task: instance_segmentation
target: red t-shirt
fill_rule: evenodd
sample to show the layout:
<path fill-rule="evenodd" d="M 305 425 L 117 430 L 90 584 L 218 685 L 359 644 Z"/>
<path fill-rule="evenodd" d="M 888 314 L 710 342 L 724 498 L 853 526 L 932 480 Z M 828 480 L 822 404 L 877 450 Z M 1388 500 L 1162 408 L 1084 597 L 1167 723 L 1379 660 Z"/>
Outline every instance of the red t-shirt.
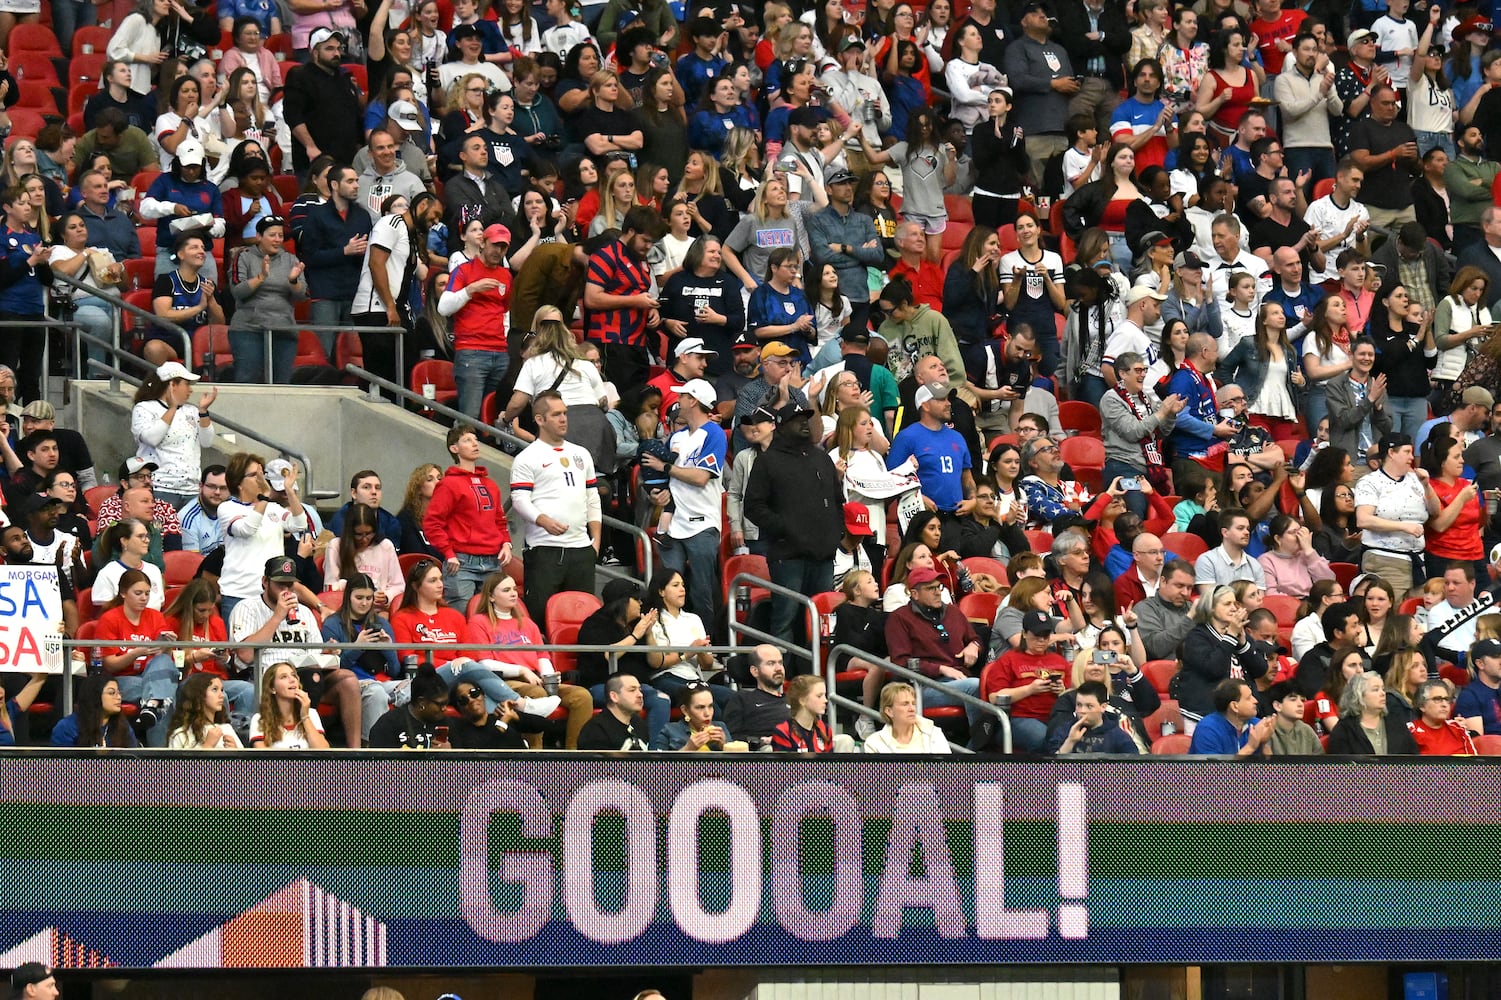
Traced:
<path fill-rule="evenodd" d="M 132 624 L 126 616 L 123 606 L 118 606 L 105 612 L 97 623 L 95 637 L 100 641 L 101 653 L 106 656 L 119 655 L 131 647 L 159 641 L 161 633 L 169 629 L 166 620 L 159 611 L 148 608 L 143 611 L 138 624 Z M 116 672 L 116 676 L 130 676 L 142 674 L 151 656 L 138 657 L 129 667 Z"/>
<path fill-rule="evenodd" d="M 466 630 L 466 620 L 458 610 L 443 606 L 433 615 L 424 614 L 413 604 L 401 607 L 390 619 L 394 638 L 397 643 L 438 643 L 457 644 Z M 404 649 L 399 654 L 404 658 L 411 654 L 425 660 L 430 654 L 433 663 L 440 666 L 456 658 L 471 655 L 464 651 Z"/>
<path fill-rule="evenodd" d="M 944 273 L 940 266 L 928 260 L 923 260 L 915 271 L 903 261 L 899 261 L 890 271 L 889 278 L 906 277 L 911 285 L 916 303 L 927 305 L 936 312 L 942 312 L 943 306 Z"/>
<path fill-rule="evenodd" d="M 986 667 L 981 676 L 980 697 L 988 702 L 993 692 L 1024 686 L 1051 672 L 1067 677 L 1068 663 L 1057 653 L 1049 652 L 1040 657 L 1033 656 L 1019 649 L 1012 649 Z M 1050 690 L 1013 701 L 1010 713 L 1014 717 L 1035 719 L 1046 722 L 1049 718 L 1057 698 Z"/>
<path fill-rule="evenodd" d="M 452 272 L 446 290 L 457 293 L 471 284 L 486 278 L 493 278 L 501 283 L 497 289 L 473 294 L 470 299 L 451 319 L 455 350 L 477 350 L 505 353 L 507 349 L 507 327 L 513 284 L 511 272 L 504 266 L 490 268 L 478 257 L 464 263 Z"/>
<path fill-rule="evenodd" d="M 1274 20 L 1255 20 L 1249 26 L 1250 30 L 1258 39 L 1258 48 L 1268 79 L 1282 72 L 1285 59 L 1291 58 L 1291 53 L 1285 53 L 1276 46 L 1277 41 L 1291 42 L 1308 16 L 1304 10 L 1291 9 L 1281 11 Z"/>
<path fill-rule="evenodd" d="M 1436 532 L 1429 528 L 1426 533 L 1427 550 L 1434 555 L 1448 559 L 1477 560 L 1484 557 L 1484 547 L 1482 539 L 1480 497 L 1477 493 L 1462 507 L 1457 518 L 1449 528 L 1441 532 Z M 1431 477 L 1430 483 L 1439 499 L 1441 508 L 1445 508 L 1469 485 L 1471 481 L 1458 477 L 1452 485 L 1446 485 L 1438 479 Z"/>
<path fill-rule="evenodd" d="M 206 646 L 222 647 L 228 643 L 227 628 L 221 616 L 215 612 L 204 627 L 195 630 L 190 623 L 186 625 L 174 618 L 167 619 L 167 628 L 175 632 L 182 641 L 200 641 Z M 216 659 L 208 659 L 187 667 L 187 674 L 202 672 L 210 673 L 227 680 L 228 674 L 221 662 Z"/>

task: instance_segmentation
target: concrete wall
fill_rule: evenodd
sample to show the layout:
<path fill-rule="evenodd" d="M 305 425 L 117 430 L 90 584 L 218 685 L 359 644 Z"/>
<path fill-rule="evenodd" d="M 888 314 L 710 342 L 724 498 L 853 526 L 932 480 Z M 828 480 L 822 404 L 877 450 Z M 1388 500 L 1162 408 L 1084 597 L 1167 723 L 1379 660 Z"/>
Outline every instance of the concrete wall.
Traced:
<path fill-rule="evenodd" d="M 312 481 L 304 483 L 304 495 L 328 494 L 339 499 L 318 500 L 319 507 L 337 507 L 347 495 L 349 476 L 364 468 L 374 469 L 381 477 L 385 491 L 384 507 L 394 512 L 400 507 L 407 480 L 414 467 L 430 461 L 446 468 L 449 463 L 444 444 L 446 427 L 383 401 L 374 401 L 365 393 L 351 387 L 291 387 L 222 385 L 212 412 L 260 432 L 278 444 L 304 453 L 312 463 Z M 120 394 L 111 392 L 107 381 L 73 382 L 71 402 L 59 418 L 62 425 L 77 428 L 90 443 L 101 481 L 106 473 L 114 480 L 121 460 L 135 453 L 129 424 L 133 388 L 122 383 Z M 249 450 L 273 459 L 273 449 L 217 426 L 214 446 L 204 453 L 203 464 L 223 463 L 234 452 Z M 510 457 L 487 447 L 480 460 L 503 487 L 509 481 Z"/>

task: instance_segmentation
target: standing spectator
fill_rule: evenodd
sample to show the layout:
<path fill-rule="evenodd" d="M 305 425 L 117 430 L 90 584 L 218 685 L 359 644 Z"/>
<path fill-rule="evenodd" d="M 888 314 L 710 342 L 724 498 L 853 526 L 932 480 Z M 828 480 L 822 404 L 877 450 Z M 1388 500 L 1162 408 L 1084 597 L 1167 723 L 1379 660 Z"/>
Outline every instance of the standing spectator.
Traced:
<path fill-rule="evenodd" d="M 423 520 L 424 534 L 445 560 L 443 571 L 444 597 L 450 605 L 462 608 L 488 575 L 502 569 L 512 558 L 512 546 L 501 491 L 484 466 L 476 464 L 481 450 L 478 436 L 471 426 L 457 425 L 446 435 L 446 446 L 454 461 L 435 490 Z"/>
<path fill-rule="evenodd" d="M 284 535 L 308 531 L 308 522 L 296 485 L 295 466 L 283 483 L 288 499 L 286 508 L 270 499 L 271 488 L 265 473 L 265 462 L 259 455 L 241 452 L 231 457 L 226 473 L 226 483 L 230 496 L 218 510 L 225 555 L 218 583 L 222 596 L 221 608 L 226 620 L 230 620 L 238 602 L 261 595 L 264 569 L 269 561 L 284 554 Z"/>
<path fill-rule="evenodd" d="M 298 173 L 304 173 L 312 161 L 326 153 L 342 164 L 352 163 L 362 141 L 361 95 L 352 77 L 340 66 L 346 36 L 343 29 L 321 26 L 313 29 L 306 37 L 312 60 L 289 74 L 285 85 L 284 114 L 293 137 L 293 166 Z M 326 16 L 332 21 L 341 13 L 349 15 L 347 8 Z M 305 26 L 300 22 L 294 28 L 294 39 Z M 338 8 L 343 0 L 328 0 Z M 300 14 L 296 21 L 302 22 L 306 19 Z"/>
<path fill-rule="evenodd" d="M 1477 567 L 1483 570 L 1486 563 L 1482 534 L 1484 519 L 1484 503 L 1478 499 L 1478 486 L 1463 476 L 1465 463 L 1463 443 L 1441 432 L 1430 436 L 1422 448 L 1422 468 L 1428 472 L 1428 483 L 1439 503 L 1439 513 L 1428 521 L 1425 537 L 1428 576 L 1462 570 L 1467 567 L 1472 577 Z M 1429 628 L 1437 626 L 1430 612 Z"/>
<path fill-rule="evenodd" d="M 36 233 L 37 207 L 21 187 L 11 187 L 0 194 L 0 206 L 5 216 L 5 245 L 0 261 L 0 322 L 44 321 L 46 290 L 53 280 L 48 259 L 50 252 Z M 10 328 L 0 333 L 0 362 L 15 370 L 21 397 L 28 401 L 43 398 L 41 385 L 43 356 L 48 332 L 41 329 Z"/>
<path fill-rule="evenodd" d="M 398 150 L 405 137 L 391 131 L 384 125 L 370 132 L 366 146 L 369 162 L 359 174 L 357 202 L 373 215 L 378 215 L 382 204 L 393 194 L 405 196 L 409 201 L 425 188 L 422 179 L 409 169 L 398 155 Z"/>
<path fill-rule="evenodd" d="M 1395 274 L 1388 279 L 1397 283 L 1384 286 L 1385 306 L 1384 313 L 1373 316 L 1369 326 L 1370 335 L 1378 355 L 1380 372 L 1386 379 L 1386 408 L 1392 418 L 1393 430 L 1411 437 L 1418 432 L 1428 413 L 1427 396 L 1430 390 L 1427 373 L 1437 362 L 1437 350 L 1433 337 L 1430 311 L 1423 309 L 1420 323 L 1411 319 L 1413 297 Z"/>
<path fill-rule="evenodd" d="M 483 400 L 487 394 L 498 391 L 504 382 L 509 365 L 507 330 L 513 278 L 504 261 L 511 239 L 510 229 L 496 222 L 484 229 L 485 242 L 477 259 L 469 260 L 454 269 L 438 305 L 439 313 L 450 317 L 454 351 L 454 374 L 459 390 L 458 409 L 478 420 Z"/>
<path fill-rule="evenodd" d="M 200 450 L 212 446 L 214 434 L 209 409 L 217 397 L 217 387 L 211 387 L 193 406 L 188 403 L 194 384 L 201 379 L 178 361 L 162 364 L 138 389 L 132 409 L 131 425 L 137 454 L 156 466 L 154 481 L 156 495 L 180 511 L 194 498 L 201 475 Z"/>
<path fill-rule="evenodd" d="M 225 465 L 214 464 L 203 468 L 197 497 L 180 509 L 179 516 L 182 527 L 182 546 L 184 551 L 192 551 L 207 555 L 222 546 L 222 539 L 218 517 L 220 507 L 228 495 Z"/>
<path fill-rule="evenodd" d="M 285 220 L 279 215 L 266 215 L 256 225 L 257 240 L 242 250 L 234 259 L 231 292 L 238 306 L 231 322 L 229 333 L 237 382 L 250 383 L 262 381 L 285 384 L 290 380 L 296 354 L 298 336 L 294 305 L 308 296 L 304 264 L 296 255 L 285 250 Z M 272 330 L 270 368 L 267 372 L 263 336 L 267 328 Z"/>
<path fill-rule="evenodd" d="M 357 204 L 358 175 L 351 167 L 335 165 L 327 173 L 328 200 L 307 210 L 305 223 L 298 239 L 298 254 L 306 266 L 307 290 L 311 298 L 310 317 L 312 324 L 331 326 L 351 321 L 355 293 L 359 285 L 370 232 L 373 227 L 372 216 Z M 328 358 L 334 358 L 337 332 L 328 331 L 317 333 Z"/>
<path fill-rule="evenodd" d="M 1303 220 L 1320 233 L 1318 247 L 1324 254 L 1325 267 L 1322 272 L 1312 272 L 1311 281 L 1339 280 L 1342 276 L 1337 262 L 1346 250 L 1357 249 L 1362 261 L 1369 256 L 1368 230 L 1371 222 L 1369 210 L 1357 199 L 1361 192 L 1365 174 L 1352 158 L 1347 157 L 1339 161 L 1335 171 L 1335 183 L 1330 193 L 1309 203 Z"/>
<path fill-rule="evenodd" d="M 813 309 L 803 289 L 797 284 L 799 275 L 798 252 L 791 247 L 779 247 L 771 251 L 768 261 L 765 281 L 752 291 L 746 309 L 747 327 L 760 340 L 777 342 L 795 350 L 799 364 L 805 366 L 809 364 L 818 333 L 815 324 Z"/>
<path fill-rule="evenodd" d="M 545 623 L 547 598 L 560 591 L 581 591 L 593 594 L 601 525 L 600 502 L 592 459 L 586 449 L 567 442 L 569 408 L 560 394 L 546 390 L 535 397 L 531 406 L 539 437 L 513 461 L 510 484 L 512 506 L 526 523 L 525 569 L 527 582 L 526 605 L 533 621 Z"/>
<path fill-rule="evenodd" d="M 1195 624 L 1190 614 L 1195 570 L 1191 564 L 1178 558 L 1165 563 L 1158 585 L 1157 593 L 1138 603 L 1135 607 L 1144 648 L 1149 659 L 1177 658 L 1182 641 Z"/>
<path fill-rule="evenodd" d="M 832 459 L 813 439 L 810 429 L 811 411 L 792 404 L 778 411 L 778 421 L 771 445 L 752 467 L 745 499 L 745 514 L 758 528 L 765 544 L 772 582 L 802 594 L 824 593 L 833 589 L 833 559 L 843 533 L 843 491 Z M 792 636 L 802 605 L 780 595 L 773 595 L 770 631 L 777 636 Z"/>
<path fill-rule="evenodd" d="M 1491 189 L 1500 168 L 1495 161 L 1486 158 L 1484 136 L 1477 126 L 1468 124 L 1458 136 L 1456 154 L 1445 167 L 1444 178 L 1448 199 L 1449 215 L 1453 230 L 1454 253 L 1459 254 L 1481 241 L 1481 213 L 1492 205 Z"/>
<path fill-rule="evenodd" d="M 660 309 L 663 325 L 671 337 L 679 338 L 679 347 L 685 340 L 698 339 L 712 352 L 708 366 L 708 377 L 719 378 L 729 373 L 734 345 L 745 327 L 745 303 L 740 288 L 723 266 L 721 241 L 712 234 L 696 238 L 685 256 L 682 269 L 669 277 L 662 291 Z"/>
<path fill-rule="evenodd" d="M 1356 524 L 1362 530 L 1365 549 L 1361 565 L 1363 571 L 1375 574 L 1391 587 L 1396 601 L 1401 601 L 1421 576 L 1426 522 L 1440 512 L 1440 503 L 1428 479 L 1426 470 L 1415 471 L 1411 436 L 1392 431 L 1381 438 L 1377 455 L 1382 465 L 1374 472 L 1361 478 L 1355 487 Z"/>
<path fill-rule="evenodd" d="M 864 327 L 869 311 L 867 267 L 880 267 L 886 259 L 871 217 L 853 210 L 855 175 L 845 170 L 834 172 L 825 183 L 830 206 L 808 219 L 808 232 L 814 263 L 831 263 L 840 274 L 840 291 L 850 299 L 853 311 L 851 322 Z"/>
<path fill-rule="evenodd" d="M 970 512 L 975 485 L 969 449 L 963 438 L 948 424 L 952 409 L 947 384 L 934 382 L 921 385 L 914 395 L 914 404 L 919 412 L 919 420 L 904 427 L 896 436 L 887 457 L 888 468 L 895 469 L 911 458 L 915 458 L 925 506 L 937 511 L 943 525 L 944 549 L 958 549 L 961 531 L 958 518 Z"/>
<path fill-rule="evenodd" d="M 1081 92 L 1080 80 L 1065 46 L 1051 41 L 1053 19 L 1044 0 L 1027 0 L 1019 17 L 1024 34 L 1005 48 L 1004 69 L 1011 89 L 1023 98 L 1017 105 L 1017 116 L 1013 123 L 1019 137 L 1024 137 L 1026 156 L 1040 164 L 1065 149 L 1065 126 L 1071 111 L 1070 99 Z M 1106 133 L 1115 101 L 1099 100 L 1099 106 L 1092 109 L 1101 133 Z M 1098 47 L 1104 36 L 1097 30 L 1094 42 L 1082 37 L 1089 29 L 1083 28 L 1076 43 L 1090 47 Z M 1126 36 L 1121 44 L 1130 45 L 1124 19 L 1118 11 L 1109 16 L 1119 21 L 1120 32 Z M 1073 11 L 1076 19 L 1084 18 L 1083 0 Z M 997 105 L 991 103 L 990 110 L 994 119 Z M 983 224 L 996 225 L 987 219 Z"/>
<path fill-rule="evenodd" d="M 1370 101 L 1371 116 L 1356 122 L 1350 131 L 1349 148 L 1351 158 L 1365 172 L 1361 192 L 1374 226 L 1391 228 L 1416 219 L 1410 192 L 1412 179 L 1420 172 L 1420 153 L 1415 133 L 1407 123 L 1397 120 L 1398 94 L 1390 85 L 1381 84 L 1372 89 Z"/>
<path fill-rule="evenodd" d="M 658 213 L 645 206 L 636 206 L 626 214 L 619 238 L 597 250 L 589 259 L 584 296 L 586 338 L 602 345 L 607 378 L 622 387 L 645 383 L 649 368 L 648 330 L 659 326 L 658 300 L 650 294 L 652 284 L 647 257 L 653 245 L 666 231 Z"/>
<path fill-rule="evenodd" d="M 1284 61 L 1274 83 L 1274 94 L 1281 117 L 1285 162 L 1288 172 L 1296 178 L 1307 170 L 1310 184 L 1335 176 L 1335 163 L 1331 145 L 1330 120 L 1342 114 L 1343 104 L 1335 88 L 1336 72 L 1314 36 L 1303 31 L 1292 40 L 1292 64 Z"/>
<path fill-rule="evenodd" d="M 1107 482 L 1119 477 L 1147 479 L 1157 487 L 1166 485 L 1163 445 L 1165 437 L 1171 434 L 1186 401 L 1183 397 L 1171 394 L 1159 402 L 1155 393 L 1144 385 L 1147 368 L 1146 358 L 1139 354 L 1127 351 L 1114 358 L 1117 384 L 1101 398 L 1100 407 L 1106 456 L 1103 478 Z M 1126 493 L 1126 507 L 1144 518 L 1148 505 L 1146 496 L 1140 489 Z"/>
<path fill-rule="evenodd" d="M 1094 117 L 1101 135 L 1109 134 L 1112 117 L 1126 83 L 1122 63 L 1131 44 L 1130 31 L 1123 7 L 1101 0 L 1064 0 L 1057 6 L 1057 20 L 1048 18 L 1050 28 L 1056 24 L 1058 36 L 1067 52 L 1079 89 L 1069 102 L 1068 114 L 1089 114 Z M 1028 24 L 1032 5 L 1026 5 L 1022 17 L 1022 27 L 1031 35 Z"/>
<path fill-rule="evenodd" d="M 668 443 L 676 459 L 670 466 L 651 453 L 641 456 L 642 468 L 668 475 L 668 488 L 651 491 L 652 502 L 663 506 L 669 501 L 674 505 L 662 556 L 663 566 L 683 572 L 688 577 L 691 607 L 704 620 L 713 622 L 717 605 L 715 596 L 719 586 L 718 559 L 721 532 L 723 484 L 721 478 L 726 463 L 727 443 L 724 431 L 711 418 L 715 411 L 716 394 L 707 382 L 697 378 L 679 388 L 679 413 L 687 427 L 674 433 Z"/>
<path fill-rule="evenodd" d="M 1360 337 L 1351 344 L 1348 370 L 1328 381 L 1323 389 L 1327 410 L 1330 451 L 1343 451 L 1346 456 L 1359 456 L 1363 459 L 1370 454 L 1375 445 L 1394 429 L 1387 403 L 1386 375 L 1372 375 L 1376 357 L 1375 347 L 1368 337 Z M 1342 302 L 1339 296 L 1325 301 Z"/>
<path fill-rule="evenodd" d="M 406 338 L 412 329 L 412 290 L 415 282 L 425 281 L 428 273 L 426 243 L 429 228 L 441 217 L 441 207 L 435 196 L 423 191 L 414 198 L 403 213 L 383 216 L 372 229 L 366 247 L 363 269 L 355 292 L 351 318 L 358 325 L 398 329 L 402 332 L 362 333 L 360 337 L 365 365 L 373 373 L 399 384 L 405 381 L 406 373 L 396 371 L 396 338 Z"/>

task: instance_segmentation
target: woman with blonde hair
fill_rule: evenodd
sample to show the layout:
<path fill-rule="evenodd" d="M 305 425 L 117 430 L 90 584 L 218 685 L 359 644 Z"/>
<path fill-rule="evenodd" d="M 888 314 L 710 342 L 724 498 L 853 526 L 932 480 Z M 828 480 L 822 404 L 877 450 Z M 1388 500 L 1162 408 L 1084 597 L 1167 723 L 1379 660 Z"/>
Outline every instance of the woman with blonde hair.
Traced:
<path fill-rule="evenodd" d="M 528 349 L 528 356 L 522 365 L 511 398 L 499 420 L 502 425 L 511 426 L 519 436 L 529 436 L 515 426 L 516 419 L 538 394 L 550 389 L 561 394 L 569 409 L 567 440 L 588 450 L 599 474 L 609 474 L 615 467 L 615 433 L 605 414 L 608 405 L 604 384 L 598 367 L 590 361 L 568 327 L 560 310 L 553 306 L 542 306 L 534 316 L 533 325 L 536 335 Z"/>
<path fill-rule="evenodd" d="M 609 229 L 621 229 L 626 215 L 637 203 L 637 182 L 628 169 L 622 168 L 608 178 L 601 196 L 599 210 L 589 225 L 588 232 L 589 237 L 597 236 Z"/>
<path fill-rule="evenodd" d="M 761 283 L 756 276 L 766 274 L 773 249 L 795 249 L 803 260 L 810 259 L 811 249 L 804 219 L 804 214 L 819 210 L 827 205 L 827 196 L 821 185 L 813 185 L 811 174 L 800 159 L 796 165 L 796 173 L 813 189 L 814 201 L 792 200 L 783 175 L 773 175 L 761 183 L 746 213 L 723 244 L 724 265 L 740 280 L 748 291 L 755 291 Z"/>
<path fill-rule="evenodd" d="M 725 173 L 724 188 L 726 197 L 738 212 L 747 212 L 761 184 L 764 161 L 762 150 L 755 132 L 749 129 L 737 127 L 729 130 L 724 141 L 720 162 L 722 169 Z"/>
<path fill-rule="evenodd" d="M 906 682 L 892 682 L 882 687 L 880 699 L 880 713 L 886 725 L 865 740 L 863 750 L 867 753 L 908 753 L 951 754 L 951 747 L 944 733 L 917 712 L 915 688 Z"/>
<path fill-rule="evenodd" d="M 691 223 L 688 235 L 695 237 L 711 235 L 721 239 L 729 233 L 738 218 L 723 190 L 719 163 L 709 154 L 695 150 L 688 156 L 676 189 L 670 196 L 669 203 L 681 201 L 688 207 Z"/>

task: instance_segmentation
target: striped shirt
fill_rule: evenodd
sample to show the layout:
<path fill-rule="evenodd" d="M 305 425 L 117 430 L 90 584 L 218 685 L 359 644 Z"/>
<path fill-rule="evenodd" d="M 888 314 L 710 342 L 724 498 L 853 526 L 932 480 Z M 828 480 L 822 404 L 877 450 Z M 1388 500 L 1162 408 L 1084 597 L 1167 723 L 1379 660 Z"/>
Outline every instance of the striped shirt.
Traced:
<path fill-rule="evenodd" d="M 587 272 L 587 283 L 599 286 L 607 294 L 622 296 L 647 294 L 651 287 L 651 273 L 646 261 L 637 261 L 628 253 L 623 242 L 618 241 L 601 249 L 590 257 Z M 585 319 L 587 339 L 601 343 L 642 347 L 647 345 L 646 310 L 631 308 L 600 310 L 586 310 Z"/>

